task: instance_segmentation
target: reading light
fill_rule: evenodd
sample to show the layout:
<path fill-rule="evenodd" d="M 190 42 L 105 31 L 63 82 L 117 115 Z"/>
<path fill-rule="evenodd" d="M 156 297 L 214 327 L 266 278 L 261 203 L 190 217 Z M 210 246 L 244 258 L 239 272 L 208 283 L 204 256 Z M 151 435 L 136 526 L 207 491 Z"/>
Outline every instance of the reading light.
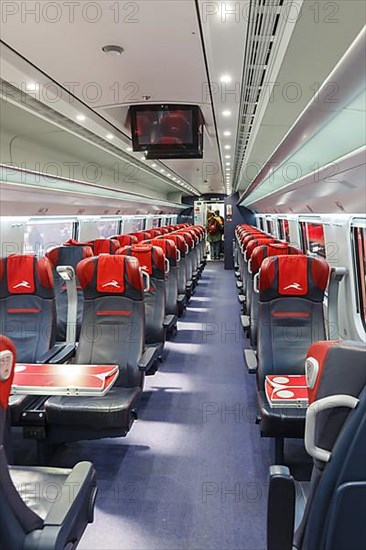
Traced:
<path fill-rule="evenodd" d="M 230 145 L 226 145 L 225 144 L 224 149 L 229 150 L 231 149 L 231 146 Z"/>
<path fill-rule="evenodd" d="M 225 155 L 225 156 L 226 159 L 230 159 L 231 157 L 231 155 Z"/>
<path fill-rule="evenodd" d="M 231 132 L 230 131 L 226 131 L 222 134 L 226 137 L 227 137 L 231 136 Z"/>
<path fill-rule="evenodd" d="M 76 120 L 80 121 L 81 122 L 85 121 L 86 119 L 85 115 L 81 114 L 79 114 L 76 116 Z"/>
<path fill-rule="evenodd" d="M 106 137 L 107 139 L 112 140 L 114 138 L 113 134 L 109 133 L 106 135 Z"/>
<path fill-rule="evenodd" d="M 155 163 L 153 163 L 152 166 L 154 168 L 158 165 Z"/>
<path fill-rule="evenodd" d="M 232 111 L 226 110 L 222 112 L 222 115 L 226 117 L 232 116 L 231 115 L 232 113 L 230 112 Z"/>
<path fill-rule="evenodd" d="M 127 147 L 126 151 L 128 152 L 132 152 L 133 151 L 132 147 Z"/>

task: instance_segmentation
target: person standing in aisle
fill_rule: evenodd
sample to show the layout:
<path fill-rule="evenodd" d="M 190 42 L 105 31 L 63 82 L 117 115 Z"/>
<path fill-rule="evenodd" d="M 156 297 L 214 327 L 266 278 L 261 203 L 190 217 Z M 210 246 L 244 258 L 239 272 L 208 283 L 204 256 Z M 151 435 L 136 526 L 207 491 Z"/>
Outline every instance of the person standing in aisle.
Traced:
<path fill-rule="evenodd" d="M 207 240 L 210 245 L 210 255 L 212 260 L 219 260 L 220 256 L 221 236 L 222 236 L 221 229 L 221 220 L 215 216 L 213 212 L 209 212 L 207 222 L 206 228 L 207 232 Z"/>

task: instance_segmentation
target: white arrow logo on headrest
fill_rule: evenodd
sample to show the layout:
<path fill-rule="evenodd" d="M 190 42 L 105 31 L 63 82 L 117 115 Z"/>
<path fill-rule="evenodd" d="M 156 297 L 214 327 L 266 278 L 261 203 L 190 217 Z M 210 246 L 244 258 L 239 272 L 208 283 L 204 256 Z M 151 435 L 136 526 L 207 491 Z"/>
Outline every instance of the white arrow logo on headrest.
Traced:
<path fill-rule="evenodd" d="M 113 280 L 109 282 L 102 285 L 102 288 L 104 288 L 108 286 L 111 286 L 115 288 L 120 288 L 120 287 L 119 283 L 115 280 Z"/>
<path fill-rule="evenodd" d="M 299 290 L 303 290 L 303 289 L 299 283 L 293 283 L 289 285 L 284 288 L 284 290 L 292 289 Z"/>
<path fill-rule="evenodd" d="M 14 286 L 13 285 L 13 289 L 16 289 L 21 287 L 30 288 L 30 283 L 26 281 L 23 280 L 23 281 Z"/>

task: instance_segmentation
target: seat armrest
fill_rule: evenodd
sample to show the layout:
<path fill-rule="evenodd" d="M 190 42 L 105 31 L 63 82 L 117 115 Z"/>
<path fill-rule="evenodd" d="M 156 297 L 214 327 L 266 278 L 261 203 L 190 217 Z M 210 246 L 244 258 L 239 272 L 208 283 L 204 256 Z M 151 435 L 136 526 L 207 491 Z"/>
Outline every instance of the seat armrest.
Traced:
<path fill-rule="evenodd" d="M 142 371 L 146 372 L 151 369 L 151 368 L 158 359 L 159 355 L 160 348 L 157 346 L 153 346 L 146 348 L 146 349 L 143 354 L 140 358 L 138 362 L 138 367 L 140 371 Z"/>
<path fill-rule="evenodd" d="M 179 294 L 178 296 L 177 303 L 180 304 L 184 305 L 186 302 L 186 295 L 184 294 Z"/>
<path fill-rule="evenodd" d="M 86 497 L 86 491 L 89 490 L 88 498 L 89 496 L 88 509 L 89 509 L 88 518 L 90 524 L 93 520 L 93 513 L 96 495 L 96 475 L 93 466 L 90 462 L 80 462 L 72 469 L 60 491 L 60 496 L 50 509 L 44 521 L 44 526 L 64 526 L 75 520 L 75 513 L 81 506 Z"/>
<path fill-rule="evenodd" d="M 37 359 L 36 363 L 41 364 L 59 364 L 64 363 L 69 360 L 73 358 L 76 352 L 76 344 L 68 344 L 62 343 L 64 344 L 58 344 L 54 345 L 51 349 L 38 360 Z"/>
<path fill-rule="evenodd" d="M 296 494 L 295 481 L 291 475 L 288 467 L 279 465 L 270 466 L 270 477 L 268 499 L 267 526 L 267 550 L 292 550 L 293 546 L 293 542 L 295 515 Z"/>
<path fill-rule="evenodd" d="M 166 315 L 163 322 L 163 327 L 167 330 L 169 330 L 176 324 L 177 320 L 177 316 L 172 314 L 168 314 L 170 315 Z"/>
<path fill-rule="evenodd" d="M 257 356 L 256 352 L 254 350 L 250 349 L 245 349 L 244 352 L 244 356 L 245 360 L 248 370 L 248 372 L 252 374 L 257 372 L 258 363 Z"/>

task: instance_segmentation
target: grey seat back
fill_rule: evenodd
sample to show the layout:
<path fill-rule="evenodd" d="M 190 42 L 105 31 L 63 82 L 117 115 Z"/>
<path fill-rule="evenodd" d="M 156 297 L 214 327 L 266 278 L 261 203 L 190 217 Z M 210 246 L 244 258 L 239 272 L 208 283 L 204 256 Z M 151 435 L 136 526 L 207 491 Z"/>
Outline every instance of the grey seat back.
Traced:
<path fill-rule="evenodd" d="M 78 264 L 77 273 L 84 295 L 84 307 L 80 337 L 75 362 L 81 364 L 119 364 L 120 376 L 116 383 L 117 386 L 132 387 L 143 385 L 143 376 L 137 366 L 144 349 L 145 312 L 142 279 L 138 262 L 135 258 L 118 255 L 101 254 L 97 257 L 87 258 Z"/>
<path fill-rule="evenodd" d="M 165 256 L 163 250 L 159 247 L 148 244 L 140 244 L 118 250 L 118 254 L 128 255 L 137 259 L 140 267 L 144 271 L 150 276 L 150 287 L 148 291 L 144 293 L 145 313 L 145 342 L 147 345 L 164 343 L 165 339 L 165 330 L 163 325 L 164 321 L 166 308 L 165 273 Z"/>
<path fill-rule="evenodd" d="M 93 249 L 89 246 L 67 246 L 63 245 L 52 249 L 47 252 L 46 256 L 51 263 L 53 271 L 56 302 L 57 329 L 56 340 L 65 342 L 67 329 L 68 309 L 68 299 L 67 290 L 65 282 L 60 276 L 57 271 L 57 267 L 62 266 L 72 266 L 76 274 L 76 269 L 79 262 L 85 258 L 93 256 Z M 77 315 L 76 338 L 77 340 L 80 334 L 81 322 L 84 302 L 83 293 L 78 280 L 76 278 L 77 298 Z"/>
<path fill-rule="evenodd" d="M 318 366 L 318 374 L 315 383 L 309 391 L 309 401 L 319 403 L 319 411 L 316 417 L 315 446 L 329 452 L 326 462 L 315 456 L 310 492 L 301 524 L 295 536 L 295 547 L 308 550 L 336 548 L 342 550 L 363 548 L 366 542 L 366 525 L 363 517 L 366 501 L 366 464 L 365 460 L 366 440 L 366 348 L 364 343 L 353 341 L 315 342 L 309 349 L 307 361 Z M 351 396 L 360 400 L 354 410 L 337 406 L 337 397 L 341 395 Z M 330 397 L 333 402 L 332 408 L 321 407 L 321 400 Z"/>
<path fill-rule="evenodd" d="M 257 380 L 258 388 L 263 390 L 265 375 L 276 374 L 303 374 L 307 350 L 314 341 L 325 338 L 325 323 L 323 307 L 324 293 L 328 283 L 330 270 L 328 264 L 322 260 L 301 255 L 285 255 L 267 258 L 262 262 L 259 277 L 258 330 L 258 359 Z"/>
<path fill-rule="evenodd" d="M 56 329 L 56 315 L 54 285 L 51 265 L 48 259 L 42 258 L 38 260 L 34 255 L 12 255 L 8 257 L 0 259 L 0 333 L 10 337 L 16 346 L 19 361 L 31 363 L 36 361 L 40 358 L 51 348 L 55 341 Z"/>
<path fill-rule="evenodd" d="M 161 247 L 170 268 L 166 274 L 166 283 L 165 287 L 166 293 L 166 314 L 173 315 L 178 315 L 178 309 L 177 305 L 178 295 L 178 256 L 176 244 L 173 240 L 169 239 L 169 235 L 148 241 L 153 245 Z"/>

